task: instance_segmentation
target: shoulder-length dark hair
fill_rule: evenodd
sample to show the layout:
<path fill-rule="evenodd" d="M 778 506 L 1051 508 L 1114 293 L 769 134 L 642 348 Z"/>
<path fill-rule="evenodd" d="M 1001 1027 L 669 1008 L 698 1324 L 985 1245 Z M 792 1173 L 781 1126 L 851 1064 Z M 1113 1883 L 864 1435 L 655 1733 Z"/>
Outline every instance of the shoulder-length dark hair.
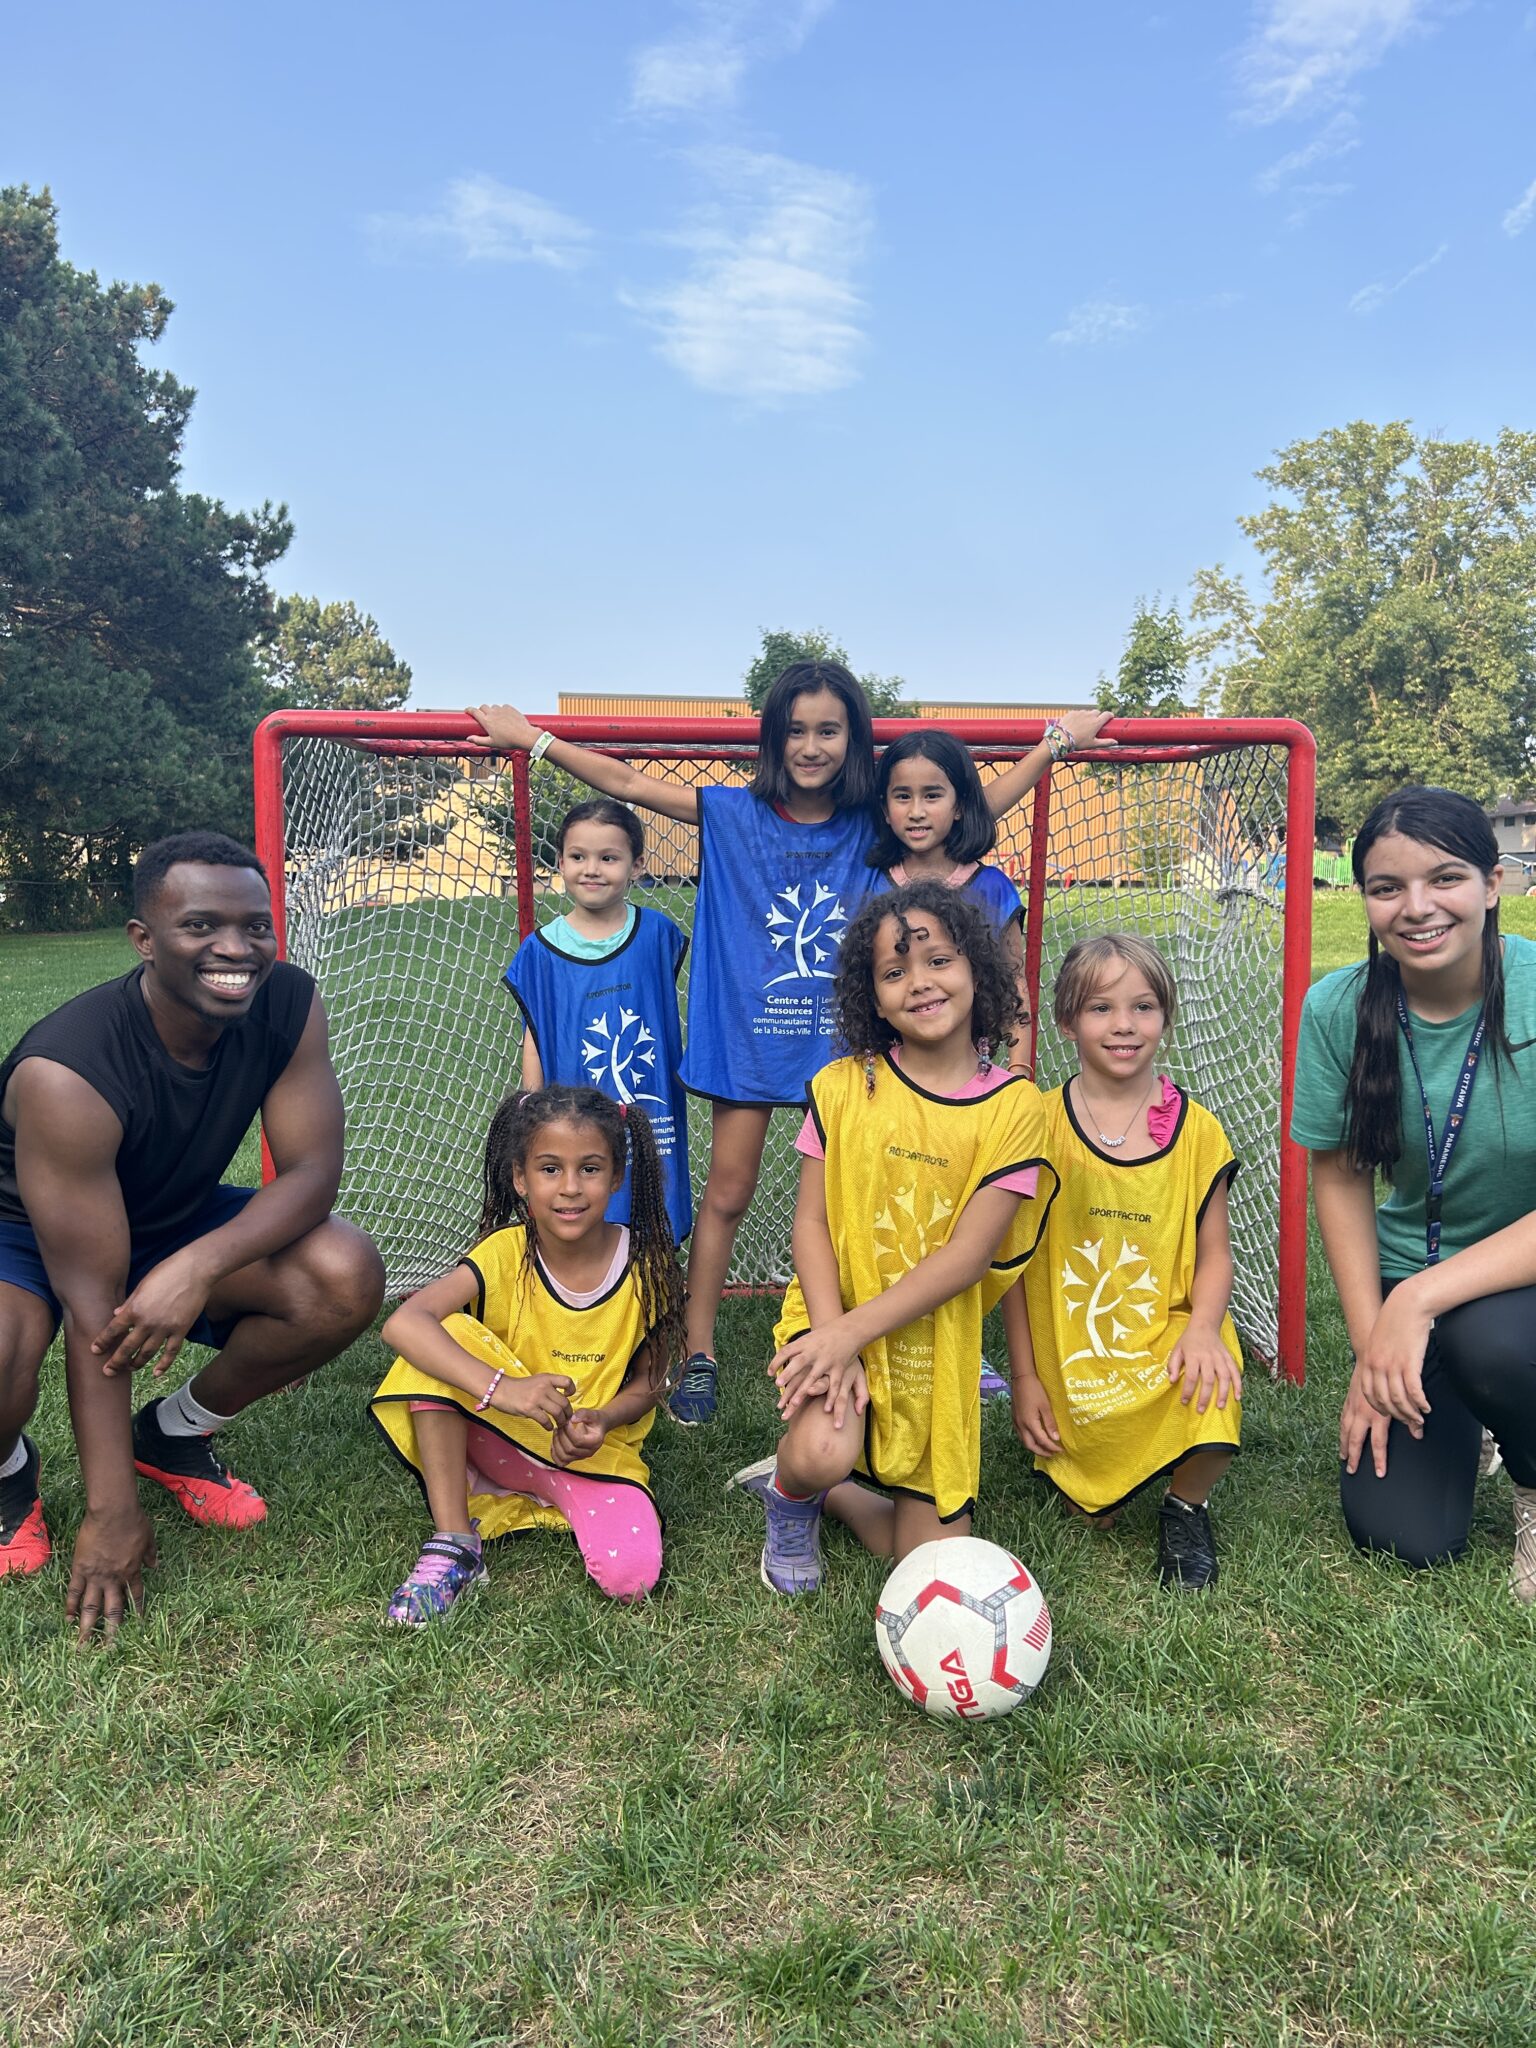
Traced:
<path fill-rule="evenodd" d="M 863 1057 L 886 1051 L 899 1042 L 899 1034 L 880 1013 L 874 997 L 874 941 L 886 920 L 897 922 L 902 950 L 909 941 L 912 922 L 938 924 L 971 967 L 974 989 L 970 1036 L 979 1049 L 1001 1048 L 1020 1026 L 1020 999 L 1016 975 L 990 919 L 963 891 L 926 877 L 865 901 L 848 927 L 841 946 L 834 992 L 836 1035 L 848 1053 Z"/>
<path fill-rule="evenodd" d="M 894 770 L 910 761 L 925 760 L 949 781 L 957 800 L 954 820 L 943 849 L 955 864 L 977 862 L 996 847 L 997 824 L 988 807 L 980 777 L 968 748 L 940 729 L 906 734 L 889 746 L 880 757 L 876 776 L 877 842 L 868 856 L 869 864 L 883 871 L 900 863 L 908 852 L 885 817 L 887 796 Z"/>
<path fill-rule="evenodd" d="M 786 805 L 795 791 L 785 763 L 785 747 L 796 698 L 825 690 L 836 696 L 844 707 L 848 724 L 848 743 L 843 765 L 826 792 L 837 810 L 867 807 L 872 803 L 875 777 L 871 712 L 862 686 L 845 666 L 834 661 L 812 660 L 793 663 L 784 669 L 770 687 L 761 711 L 758 759 L 751 790 L 759 799 L 771 804 Z"/>
<path fill-rule="evenodd" d="M 1371 932 L 1367 960 L 1359 972 L 1354 1050 L 1346 1091 L 1346 1155 L 1351 1166 L 1361 1171 L 1379 1171 L 1389 1181 L 1402 1150 L 1402 1111 L 1398 1037 L 1399 969 Z M 1434 786 L 1409 786 L 1381 800 L 1364 821 L 1353 845 L 1352 869 L 1356 885 L 1364 889 L 1367 857 L 1377 840 L 1397 833 L 1478 869 L 1489 880 L 1501 860 L 1496 838 L 1484 811 L 1467 796 Z M 1483 1001 L 1488 1041 L 1507 1064 L 1513 1061 L 1504 1021 L 1504 971 L 1497 902 L 1486 912 L 1481 953 Z"/>

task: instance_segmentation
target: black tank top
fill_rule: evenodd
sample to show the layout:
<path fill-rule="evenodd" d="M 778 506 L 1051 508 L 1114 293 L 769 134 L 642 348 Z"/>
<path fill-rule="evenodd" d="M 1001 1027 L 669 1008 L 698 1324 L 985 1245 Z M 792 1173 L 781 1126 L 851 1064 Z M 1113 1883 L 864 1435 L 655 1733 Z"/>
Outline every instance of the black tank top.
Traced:
<path fill-rule="evenodd" d="M 278 962 L 244 1017 L 224 1028 L 204 1069 L 187 1068 L 169 1054 L 154 1028 L 140 985 L 143 967 L 72 999 L 34 1025 L 0 1065 L 0 1100 L 19 1061 L 43 1057 L 77 1073 L 103 1098 L 124 1127 L 116 1164 L 132 1238 L 144 1242 L 182 1231 L 197 1215 L 228 1166 L 271 1087 L 287 1066 L 306 1026 L 315 986 L 311 975 Z M 27 1222 L 15 1179 L 15 1131 L 0 1113 L 0 1221 Z"/>

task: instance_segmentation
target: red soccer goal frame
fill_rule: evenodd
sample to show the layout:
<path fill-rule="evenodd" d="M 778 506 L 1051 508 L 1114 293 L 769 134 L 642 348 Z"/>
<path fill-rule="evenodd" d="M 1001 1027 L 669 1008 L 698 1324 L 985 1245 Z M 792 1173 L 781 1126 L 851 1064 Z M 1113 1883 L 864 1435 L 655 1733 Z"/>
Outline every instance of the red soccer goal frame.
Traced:
<path fill-rule="evenodd" d="M 1305 1378 L 1307 1155 L 1288 1138 L 1301 1007 L 1311 980 L 1311 852 L 1315 823 L 1316 743 L 1308 727 L 1290 719 L 1114 719 L 1104 730 L 1122 764 L 1173 762 L 1245 746 L 1283 747 L 1287 752 L 1286 841 L 1295 888 L 1287 888 L 1281 959 L 1281 1043 L 1276 1371 L 1299 1385 Z M 452 757 L 480 752 L 481 728 L 465 713 L 433 712 L 282 711 L 263 719 L 254 736 L 256 848 L 269 872 L 280 955 L 286 957 L 283 746 L 287 739 L 319 736 L 386 753 Z M 676 758 L 680 749 L 704 755 L 736 752 L 759 737 L 756 718 L 640 719 L 539 715 L 536 722 L 561 740 L 622 753 L 629 760 Z M 1048 873 L 1051 778 L 1047 772 L 1032 793 L 1030 816 L 1031 872 L 1025 931 L 1025 963 L 1032 990 L 1038 991 Z M 515 751 L 508 756 L 515 794 L 514 865 L 519 937 L 526 937 L 537 921 L 527 755 Z M 957 719 L 943 728 L 984 761 L 1001 748 L 1013 754 L 1040 741 L 1043 719 Z M 876 719 L 873 732 L 878 746 L 927 727 L 920 719 Z"/>

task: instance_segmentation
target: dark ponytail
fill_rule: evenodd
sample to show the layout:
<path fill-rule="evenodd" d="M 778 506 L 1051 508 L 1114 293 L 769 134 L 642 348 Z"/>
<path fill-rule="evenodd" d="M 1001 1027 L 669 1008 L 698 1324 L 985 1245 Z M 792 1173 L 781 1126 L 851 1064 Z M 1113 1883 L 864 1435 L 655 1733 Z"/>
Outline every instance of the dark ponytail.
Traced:
<path fill-rule="evenodd" d="M 1389 1182 L 1402 1151 L 1402 1110 L 1398 1036 L 1398 1000 L 1402 984 L 1397 964 L 1380 946 L 1374 932 L 1369 936 L 1367 961 L 1359 973 L 1354 1050 L 1346 1092 L 1346 1157 L 1355 1170 L 1380 1172 Z M 1496 839 L 1485 813 L 1470 798 L 1438 787 L 1412 786 L 1383 799 L 1366 818 L 1353 844 L 1352 869 L 1356 885 L 1364 890 L 1366 856 L 1379 838 L 1394 833 L 1440 850 L 1491 877 L 1500 857 Z M 1505 1064 L 1512 1064 L 1512 1051 L 1506 1034 L 1503 954 L 1496 902 L 1487 914 L 1482 933 L 1482 985 L 1487 1041 Z"/>
<path fill-rule="evenodd" d="M 495 1113 L 488 1133 L 484 1166 L 484 1197 L 479 1233 L 482 1237 L 512 1224 L 526 1227 L 525 1262 L 530 1264 L 537 1249 L 536 1226 L 515 1184 L 539 1128 L 554 1122 L 591 1123 L 606 1142 L 616 1173 L 631 1168 L 630 1254 L 648 1340 L 651 1384 L 659 1388 L 682 1353 L 684 1328 L 684 1287 L 667 1209 L 664 1167 L 648 1117 L 635 1105 L 620 1105 L 593 1088 L 554 1085 L 506 1098 Z"/>

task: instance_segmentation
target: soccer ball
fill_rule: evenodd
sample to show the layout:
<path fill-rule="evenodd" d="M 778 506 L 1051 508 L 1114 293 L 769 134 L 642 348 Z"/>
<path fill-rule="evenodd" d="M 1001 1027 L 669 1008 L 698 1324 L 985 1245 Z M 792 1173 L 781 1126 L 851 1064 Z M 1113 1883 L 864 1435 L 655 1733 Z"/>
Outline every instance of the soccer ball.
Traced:
<path fill-rule="evenodd" d="M 895 1684 L 934 1718 L 984 1719 L 1007 1714 L 1032 1693 L 1044 1675 L 1050 1656 L 1052 1629 L 1049 1611 L 1036 1583 L 1022 1563 L 1001 1547 L 970 1536 L 921 1544 L 893 1569 L 878 1599 L 875 1621 L 877 1642 L 883 1662 Z"/>

